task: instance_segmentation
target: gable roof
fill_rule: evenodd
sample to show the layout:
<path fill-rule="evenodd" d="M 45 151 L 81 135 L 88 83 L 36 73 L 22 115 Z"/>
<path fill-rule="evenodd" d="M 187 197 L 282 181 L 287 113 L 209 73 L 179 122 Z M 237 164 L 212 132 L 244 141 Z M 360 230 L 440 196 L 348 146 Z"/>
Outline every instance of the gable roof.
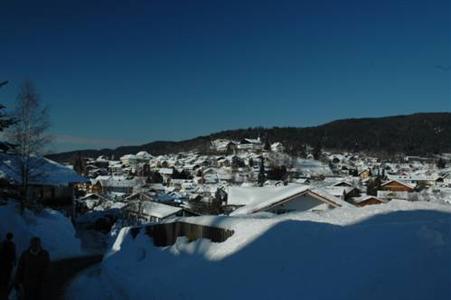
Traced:
<path fill-rule="evenodd" d="M 276 187 L 272 186 L 262 187 L 234 187 L 229 189 L 228 202 L 229 205 L 243 205 L 229 215 L 237 215 L 250 214 L 265 210 L 275 206 L 292 200 L 297 197 L 304 195 L 308 195 L 318 200 L 328 204 L 334 207 L 353 207 L 350 204 L 338 198 L 333 196 L 321 189 L 311 189 L 309 185 L 289 184 L 291 185 Z"/>
<path fill-rule="evenodd" d="M 386 203 L 386 200 L 384 200 L 372 195 L 367 195 L 360 197 L 356 197 L 352 198 L 352 201 L 357 204 L 359 204 L 369 200 L 374 199 L 381 202 L 382 203 Z"/>
<path fill-rule="evenodd" d="M 348 187 L 352 187 L 354 186 L 350 183 L 344 180 L 340 181 L 339 181 L 332 185 L 335 187 L 347 186 Z"/>
<path fill-rule="evenodd" d="M 109 200 L 105 197 L 97 193 L 89 193 L 82 197 L 77 199 L 77 201 L 82 201 L 95 199 L 94 200 L 106 201 Z"/>
<path fill-rule="evenodd" d="M 405 182 L 393 179 L 391 180 L 390 180 L 382 184 L 381 186 L 385 186 L 391 183 L 397 183 L 401 185 L 409 188 L 413 190 L 414 188 L 415 190 L 415 185 L 410 184 Z"/>
<path fill-rule="evenodd" d="M 182 208 L 169 205 L 161 203 L 150 201 L 142 201 L 141 204 L 141 208 L 143 213 L 147 215 L 155 217 L 161 219 L 168 217 L 177 213 L 182 210 L 184 209 Z M 129 204 L 131 205 L 135 205 L 138 203 L 134 202 L 133 202 Z"/>

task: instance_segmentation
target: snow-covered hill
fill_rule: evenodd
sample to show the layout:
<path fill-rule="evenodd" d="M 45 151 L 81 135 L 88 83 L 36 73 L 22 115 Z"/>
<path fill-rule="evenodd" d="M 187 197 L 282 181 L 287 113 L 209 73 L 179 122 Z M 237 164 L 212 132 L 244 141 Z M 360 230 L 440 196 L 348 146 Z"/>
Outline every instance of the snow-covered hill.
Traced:
<path fill-rule="evenodd" d="M 71 298 L 89 298 L 107 291 L 110 298 L 117 299 L 344 299 L 451 299 L 451 206 L 419 202 L 393 201 L 388 204 L 361 208 L 341 208 L 321 213 L 302 213 L 273 216 L 266 214 L 248 217 L 202 217 L 181 219 L 189 222 L 231 229 L 236 233 L 222 244 L 203 240 L 188 243 L 181 237 L 173 247 L 156 248 L 145 234 L 141 233 L 134 239 L 124 228 L 96 275 L 83 276 L 74 283 L 70 292 Z"/>

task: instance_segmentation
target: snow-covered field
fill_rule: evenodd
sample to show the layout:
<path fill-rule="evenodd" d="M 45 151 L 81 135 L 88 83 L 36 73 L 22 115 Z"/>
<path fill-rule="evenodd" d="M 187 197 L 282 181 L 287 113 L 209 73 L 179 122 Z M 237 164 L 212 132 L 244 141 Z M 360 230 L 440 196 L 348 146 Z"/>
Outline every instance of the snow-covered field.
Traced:
<path fill-rule="evenodd" d="M 75 236 L 75 231 L 70 220 L 59 212 L 50 209 L 46 209 L 39 213 L 35 214 L 29 211 L 25 211 L 23 216 L 19 214 L 17 204 L 11 203 L 9 204 L 0 206 L 0 236 L 2 240 L 7 232 L 13 232 L 15 237 L 14 239 L 19 254 L 29 246 L 29 240 L 34 236 L 40 237 L 44 248 L 49 251 L 50 257 L 53 260 L 81 255 L 80 241 Z"/>
<path fill-rule="evenodd" d="M 221 244 L 203 240 L 188 243 L 185 238 L 180 238 L 174 246 L 163 248 L 156 248 L 148 237 L 141 233 L 133 240 L 127 229 L 122 230 L 100 268 L 76 279 L 69 291 L 69 299 L 93 299 L 101 297 L 108 299 L 344 299 L 451 299 L 451 206 L 422 202 L 393 201 L 388 204 L 371 206 L 363 208 L 340 208 L 320 213 L 296 213 L 278 216 L 263 214 L 245 217 L 201 217 L 180 219 L 189 222 L 231 229 L 235 231 L 234 235 Z"/>
<path fill-rule="evenodd" d="M 332 173 L 328 165 L 316 160 L 302 159 L 298 158 L 295 162 L 295 166 L 302 171 L 304 175 L 316 176 L 321 175 L 332 175 Z"/>

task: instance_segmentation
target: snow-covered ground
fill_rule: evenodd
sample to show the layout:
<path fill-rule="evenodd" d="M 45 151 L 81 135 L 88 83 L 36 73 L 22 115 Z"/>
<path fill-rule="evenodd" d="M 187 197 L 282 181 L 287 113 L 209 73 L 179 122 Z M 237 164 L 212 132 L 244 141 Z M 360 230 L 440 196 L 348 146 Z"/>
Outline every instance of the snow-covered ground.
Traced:
<path fill-rule="evenodd" d="M 328 165 L 316 160 L 302 159 L 298 158 L 294 163 L 296 168 L 297 168 L 302 171 L 303 174 L 307 176 L 317 176 L 322 175 L 326 176 L 328 175 L 332 175 L 332 172 Z"/>
<path fill-rule="evenodd" d="M 19 214 L 18 207 L 14 202 L 9 204 L 0 206 L 0 236 L 2 240 L 7 232 L 13 232 L 17 250 L 19 254 L 27 248 L 28 248 L 31 237 L 36 236 L 40 237 L 44 248 L 49 251 L 50 257 L 52 260 L 83 255 L 80 246 L 80 242 L 75 236 L 75 231 L 70 220 L 59 212 L 50 209 L 46 209 L 41 212 L 36 214 L 26 210 L 23 216 Z"/>
<path fill-rule="evenodd" d="M 72 285 L 69 291 L 69 299 L 93 299 L 101 297 L 108 299 L 319 299 L 451 299 L 451 206 L 422 202 L 392 201 L 388 204 L 370 206 L 362 208 L 340 208 L 320 213 L 298 213 L 276 216 L 265 214 L 242 217 L 206 217 L 182 218 L 183 221 L 220 227 L 235 230 L 234 235 L 222 243 L 213 243 L 207 240 L 200 240 L 188 243 L 185 238 L 179 238 L 176 244 L 170 247 L 157 248 L 145 234 L 141 233 L 133 240 L 126 227 L 121 231 L 100 269 L 79 277 Z"/>

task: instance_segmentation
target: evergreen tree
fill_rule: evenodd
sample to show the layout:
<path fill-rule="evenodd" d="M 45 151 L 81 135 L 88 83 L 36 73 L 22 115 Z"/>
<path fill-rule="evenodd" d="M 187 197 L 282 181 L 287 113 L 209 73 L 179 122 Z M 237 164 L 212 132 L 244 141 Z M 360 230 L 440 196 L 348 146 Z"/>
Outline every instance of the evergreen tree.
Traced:
<path fill-rule="evenodd" d="M 377 192 L 380 188 L 382 183 L 380 176 L 378 176 L 374 179 L 372 179 L 368 181 L 367 188 L 367 193 L 368 195 L 377 196 Z"/>
<path fill-rule="evenodd" d="M 252 158 L 249 158 L 248 163 L 249 167 L 253 168 L 252 167 L 254 166 L 254 162 Z"/>
<path fill-rule="evenodd" d="M 312 153 L 315 160 L 320 160 L 322 155 L 322 146 L 320 142 L 318 142 L 314 148 Z"/>
<path fill-rule="evenodd" d="M 267 178 L 271 180 L 282 180 L 282 181 L 286 180 L 288 173 L 287 175 L 287 170 L 286 166 L 282 165 L 283 166 L 275 166 L 271 167 L 271 169 L 268 173 Z"/>
<path fill-rule="evenodd" d="M 233 169 L 243 168 L 245 167 L 245 163 L 244 162 L 241 158 L 237 156 L 233 156 L 232 159 L 231 165 Z"/>
<path fill-rule="evenodd" d="M 302 145 L 300 149 L 299 156 L 300 157 L 304 159 L 307 157 L 307 147 L 304 143 L 304 145 Z"/>
<path fill-rule="evenodd" d="M 269 151 L 271 151 L 271 145 L 268 138 L 265 140 L 264 149 L 264 150 Z"/>
<path fill-rule="evenodd" d="M 264 161 L 264 160 L 262 156 L 260 163 L 260 168 L 258 176 L 258 184 L 261 188 L 264 184 L 264 183 L 266 180 L 265 170 Z"/>
<path fill-rule="evenodd" d="M 80 152 L 77 152 L 77 153 L 74 159 L 73 163 L 74 169 L 78 174 L 83 175 L 84 173 L 85 168 L 83 159 Z"/>

